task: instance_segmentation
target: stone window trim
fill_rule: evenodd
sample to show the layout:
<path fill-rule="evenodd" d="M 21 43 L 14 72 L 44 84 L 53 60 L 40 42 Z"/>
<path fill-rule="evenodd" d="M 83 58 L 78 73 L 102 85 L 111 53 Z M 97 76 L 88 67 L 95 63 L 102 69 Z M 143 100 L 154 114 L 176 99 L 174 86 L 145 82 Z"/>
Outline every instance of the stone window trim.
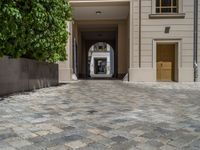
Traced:
<path fill-rule="evenodd" d="M 181 19 L 185 18 L 185 13 L 183 13 L 183 0 L 178 0 L 178 13 L 156 13 L 156 0 L 152 0 L 152 11 L 150 15 L 149 16 L 150 19 Z"/>

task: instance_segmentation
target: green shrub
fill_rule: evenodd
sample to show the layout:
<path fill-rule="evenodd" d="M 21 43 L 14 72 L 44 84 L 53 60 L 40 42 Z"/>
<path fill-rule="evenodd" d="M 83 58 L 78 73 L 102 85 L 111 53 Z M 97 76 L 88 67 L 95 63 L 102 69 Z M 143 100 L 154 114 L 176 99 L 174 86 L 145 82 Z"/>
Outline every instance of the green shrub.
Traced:
<path fill-rule="evenodd" d="M 14 58 L 20 57 L 24 57 L 34 59 L 41 61 L 53 62 L 65 60 L 66 58 L 66 53 L 65 48 L 69 33 L 66 31 L 67 23 L 71 18 L 71 8 L 67 0 L 0 0 L 0 56 L 7 55 Z"/>

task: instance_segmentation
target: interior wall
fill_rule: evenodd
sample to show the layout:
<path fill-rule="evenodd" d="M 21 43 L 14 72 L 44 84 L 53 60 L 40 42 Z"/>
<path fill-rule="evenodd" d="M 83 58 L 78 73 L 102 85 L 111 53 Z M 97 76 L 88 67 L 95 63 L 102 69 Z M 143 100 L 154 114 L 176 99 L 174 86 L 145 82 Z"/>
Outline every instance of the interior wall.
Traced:
<path fill-rule="evenodd" d="M 127 73 L 127 44 L 126 41 L 127 43 L 127 38 L 126 34 L 127 35 L 126 27 L 126 23 L 125 21 L 123 22 L 118 24 L 118 77 L 121 78 Z"/>
<path fill-rule="evenodd" d="M 127 47 L 127 64 L 128 64 L 126 69 L 128 70 L 126 71 L 129 71 L 130 65 L 130 13 L 129 16 L 128 16 L 126 24 L 127 24 L 126 27 L 127 33 L 126 37 L 127 35 L 127 43 L 126 41 Z"/>

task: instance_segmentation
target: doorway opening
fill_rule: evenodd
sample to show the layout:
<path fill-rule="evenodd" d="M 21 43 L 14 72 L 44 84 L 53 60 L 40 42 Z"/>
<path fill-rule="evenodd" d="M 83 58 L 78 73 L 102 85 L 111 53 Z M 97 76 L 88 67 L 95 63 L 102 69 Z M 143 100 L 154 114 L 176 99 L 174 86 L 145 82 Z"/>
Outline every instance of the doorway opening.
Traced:
<path fill-rule="evenodd" d="M 94 74 L 91 73 L 91 70 L 90 72 L 91 77 L 93 75 L 106 75 L 107 73 L 107 59 L 105 58 L 95 58 L 94 61 Z"/>
<path fill-rule="evenodd" d="M 157 46 L 157 52 L 156 50 L 157 56 L 156 60 L 157 64 L 157 81 L 166 82 L 174 82 L 178 80 L 178 55 L 177 44 L 175 43 L 158 43 Z"/>
<path fill-rule="evenodd" d="M 108 43 L 104 42 L 99 42 L 93 45 L 92 45 L 88 52 L 88 72 L 88 77 L 93 78 L 112 78 L 114 75 L 114 51 L 113 49 Z"/>

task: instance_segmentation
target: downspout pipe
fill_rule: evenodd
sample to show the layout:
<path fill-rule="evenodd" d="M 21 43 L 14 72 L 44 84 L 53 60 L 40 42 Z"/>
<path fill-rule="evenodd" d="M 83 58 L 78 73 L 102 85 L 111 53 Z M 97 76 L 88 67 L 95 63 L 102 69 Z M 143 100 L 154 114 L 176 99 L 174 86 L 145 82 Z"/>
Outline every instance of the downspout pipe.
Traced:
<path fill-rule="evenodd" d="M 142 4 L 141 0 L 139 0 L 139 68 L 143 67 L 141 65 L 141 40 L 142 42 L 141 35 L 141 31 L 142 21 L 141 23 L 142 19 Z"/>
<path fill-rule="evenodd" d="M 194 53 L 193 51 L 194 55 L 193 65 L 194 69 L 194 82 L 198 82 L 198 0 L 194 0 Z"/>

